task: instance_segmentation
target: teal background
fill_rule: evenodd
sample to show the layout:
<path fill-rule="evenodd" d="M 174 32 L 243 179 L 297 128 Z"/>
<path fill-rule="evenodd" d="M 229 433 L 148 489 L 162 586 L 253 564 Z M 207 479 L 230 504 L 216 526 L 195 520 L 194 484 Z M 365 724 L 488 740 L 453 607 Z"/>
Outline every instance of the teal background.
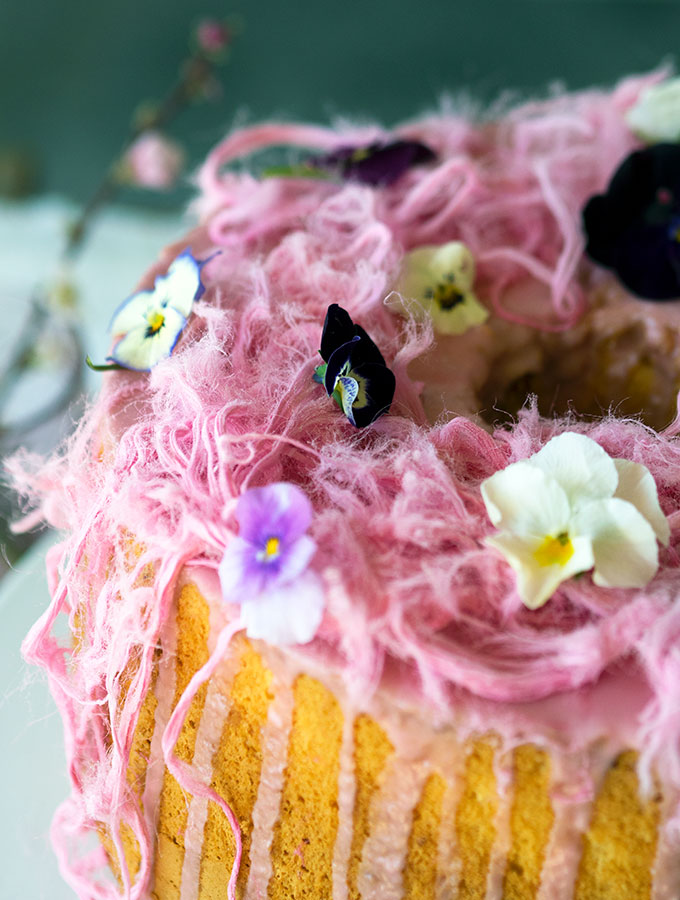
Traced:
<path fill-rule="evenodd" d="M 559 79 L 576 88 L 592 84 L 610 84 L 624 73 L 646 70 L 672 58 L 680 35 L 680 5 L 676 2 L 597 0 L 510 0 L 503 2 L 460 0 L 365 0 L 361 2 L 318 0 L 202 0 L 0 0 L 0 145 L 16 144 L 39 160 L 43 187 L 80 200 L 87 194 L 121 144 L 131 112 L 141 99 L 161 97 L 172 81 L 186 50 L 189 28 L 202 14 L 242 16 L 246 24 L 224 72 L 225 93 L 220 102 L 188 110 L 171 130 L 187 144 L 191 163 L 196 163 L 233 123 L 278 116 L 325 121 L 340 113 L 381 119 L 389 124 L 435 105 L 442 92 L 466 92 L 486 103 L 506 87 L 525 95 L 545 90 L 547 84 Z M 176 193 L 171 199 L 179 203 L 186 194 Z M 136 193 L 128 190 L 127 199 L 136 200 Z"/>

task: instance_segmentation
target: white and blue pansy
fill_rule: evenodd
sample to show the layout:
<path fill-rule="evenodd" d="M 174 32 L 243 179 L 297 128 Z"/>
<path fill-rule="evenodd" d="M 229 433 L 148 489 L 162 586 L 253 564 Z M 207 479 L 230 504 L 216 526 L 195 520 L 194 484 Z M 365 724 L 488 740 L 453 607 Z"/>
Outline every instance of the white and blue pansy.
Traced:
<path fill-rule="evenodd" d="M 377 346 L 361 326 L 354 324 L 348 313 L 335 303 L 328 308 L 322 335 L 320 351 L 324 364 L 317 367 L 313 379 L 325 387 L 327 394 L 335 400 L 353 426 L 360 428 L 370 425 L 376 418 L 388 411 L 393 399 L 395 390 L 395 378 L 385 361 Z"/>
<path fill-rule="evenodd" d="M 112 318 L 109 330 L 115 335 L 121 336 L 114 346 L 108 359 L 113 365 L 136 371 L 148 371 L 172 353 L 192 311 L 194 302 L 202 296 L 205 290 L 201 280 L 201 269 L 209 260 L 197 261 L 188 247 L 172 261 L 166 275 L 157 277 L 153 289 L 136 293 L 123 302 Z"/>

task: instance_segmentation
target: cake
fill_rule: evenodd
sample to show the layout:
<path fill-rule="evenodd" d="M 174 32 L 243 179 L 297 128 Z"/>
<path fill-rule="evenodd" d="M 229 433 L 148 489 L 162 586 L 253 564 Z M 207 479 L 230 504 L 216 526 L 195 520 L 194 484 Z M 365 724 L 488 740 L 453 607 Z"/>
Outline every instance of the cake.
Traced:
<path fill-rule="evenodd" d="M 678 106 L 678 83 L 655 74 L 626 79 L 613 90 L 560 94 L 476 120 L 447 109 L 396 129 L 262 125 L 233 133 L 212 152 L 199 175 L 198 226 L 164 253 L 114 315 L 112 348 L 100 394 L 65 450 L 49 460 L 14 460 L 13 477 L 33 507 L 25 524 L 47 521 L 65 534 L 47 556 L 52 603 L 25 641 L 25 656 L 45 668 L 64 722 L 72 792 L 54 816 L 53 839 L 63 873 L 82 900 L 122 897 L 159 900 L 436 900 L 503 897 L 509 900 L 676 900 L 680 895 L 680 574 L 676 525 L 680 522 L 680 332 L 679 281 L 680 150 L 667 130 Z M 256 151 L 283 145 L 302 148 L 283 169 L 261 171 Z M 66 639 L 54 627 L 61 615 L 69 621 Z"/>

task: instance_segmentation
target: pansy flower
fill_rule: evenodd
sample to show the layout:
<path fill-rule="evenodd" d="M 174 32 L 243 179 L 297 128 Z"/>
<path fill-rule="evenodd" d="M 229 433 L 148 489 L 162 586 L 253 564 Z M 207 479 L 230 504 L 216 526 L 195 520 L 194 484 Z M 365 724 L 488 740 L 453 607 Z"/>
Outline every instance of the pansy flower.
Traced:
<path fill-rule="evenodd" d="M 324 594 L 321 579 L 308 568 L 317 546 L 306 533 L 312 521 L 312 508 L 309 500 L 301 489 L 289 483 L 275 483 L 265 487 L 249 489 L 238 499 L 235 513 L 240 532 L 228 544 L 219 568 L 220 584 L 224 601 L 241 606 L 241 620 L 249 637 L 263 640 L 279 645 L 309 642 L 315 635 L 323 616 Z"/>
<path fill-rule="evenodd" d="M 406 171 L 414 166 L 433 161 L 437 156 L 427 145 L 415 140 L 394 140 L 387 142 L 376 142 L 362 146 L 343 146 L 327 154 L 311 158 L 307 163 L 310 167 L 323 170 L 338 176 L 344 180 L 350 180 L 373 186 L 390 185 L 399 179 Z"/>
<path fill-rule="evenodd" d="M 607 268 L 614 270 L 625 287 L 641 298 L 660 301 L 680 298 L 680 145 L 661 143 L 634 152 L 627 157 L 615 173 L 605 194 L 593 196 L 584 208 L 583 221 L 587 237 L 586 252 L 591 259 Z"/>
<path fill-rule="evenodd" d="M 395 290 L 402 300 L 397 306 L 398 312 L 409 312 L 418 319 L 431 319 L 435 332 L 447 335 L 461 334 L 473 327 L 482 324 L 489 316 L 488 310 L 478 301 L 473 289 L 475 277 L 475 260 L 467 246 L 456 240 L 440 246 L 423 246 L 406 254 Z"/>
<path fill-rule="evenodd" d="M 202 262 L 195 259 L 187 247 L 170 265 L 167 274 L 156 278 L 153 290 L 141 291 L 133 295 L 125 301 L 114 315 L 110 327 L 112 334 L 121 336 L 114 346 L 109 359 L 115 366 L 138 371 L 148 371 L 164 358 L 170 356 L 192 311 L 194 301 L 200 298 L 205 291 L 201 279 L 201 269 L 208 260 Z"/>
<path fill-rule="evenodd" d="M 389 410 L 395 392 L 395 378 L 374 342 L 361 326 L 354 324 L 348 313 L 336 303 L 328 307 L 322 334 L 320 352 L 324 363 L 316 368 L 314 378 L 318 383 L 323 384 L 329 397 L 334 398 L 351 423 L 360 428 L 369 425 L 378 417 Z"/>
<path fill-rule="evenodd" d="M 628 460 L 611 458 L 597 443 L 584 435 L 567 432 L 554 438 L 529 459 L 513 463 L 484 481 L 480 488 L 491 522 L 501 530 L 486 539 L 486 543 L 501 553 L 517 574 L 517 588 L 522 602 L 531 609 L 542 606 L 562 582 L 575 575 L 592 569 L 594 584 L 605 587 L 644 587 L 658 570 L 658 541 L 667 546 L 669 539 L 669 525 L 659 505 L 655 482 L 645 466 Z"/>
<path fill-rule="evenodd" d="M 673 78 L 650 86 L 642 91 L 634 104 L 625 114 L 626 123 L 637 136 L 649 143 L 680 141 L 680 78 Z"/>

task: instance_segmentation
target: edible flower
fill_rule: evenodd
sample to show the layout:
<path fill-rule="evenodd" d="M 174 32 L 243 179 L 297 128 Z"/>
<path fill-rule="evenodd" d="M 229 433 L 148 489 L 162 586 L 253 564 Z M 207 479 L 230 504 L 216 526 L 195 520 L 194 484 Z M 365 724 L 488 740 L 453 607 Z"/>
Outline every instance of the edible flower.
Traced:
<path fill-rule="evenodd" d="M 635 103 L 625 114 L 626 123 L 637 136 L 648 143 L 665 142 L 680 142 L 680 78 L 673 78 L 648 87 L 641 92 Z"/>
<path fill-rule="evenodd" d="M 228 544 L 219 567 L 219 577 L 224 601 L 241 606 L 241 620 L 249 637 L 278 645 L 307 643 L 314 637 L 322 619 L 324 607 L 324 593 L 321 579 L 307 568 L 316 550 L 316 544 L 306 533 L 312 521 L 312 509 L 310 501 L 301 489 L 289 483 L 275 483 L 265 487 L 249 489 L 238 499 L 235 512 L 240 532 Z"/>
<path fill-rule="evenodd" d="M 461 334 L 473 327 L 481 324 L 488 318 L 489 312 L 478 300 L 473 291 L 475 276 L 475 260 L 469 248 L 461 242 L 453 241 L 440 246 L 423 246 L 406 254 L 395 290 L 402 299 L 397 308 L 399 312 L 410 312 L 418 319 L 430 318 L 436 333 L 447 335 Z"/>
<path fill-rule="evenodd" d="M 114 346 L 109 359 L 115 366 L 137 371 L 148 371 L 163 359 L 170 356 L 192 311 L 194 301 L 200 298 L 205 290 L 200 277 L 202 267 L 209 260 L 199 261 L 195 259 L 187 247 L 169 266 L 167 274 L 156 278 L 153 290 L 138 292 L 126 300 L 114 315 L 110 327 L 112 334 L 122 336 Z"/>
<path fill-rule="evenodd" d="M 432 161 L 437 157 L 427 145 L 415 140 L 395 140 L 387 142 L 381 141 L 362 146 L 344 146 L 327 154 L 311 158 L 306 165 L 311 167 L 324 170 L 336 175 L 345 180 L 350 180 L 373 186 L 390 185 L 399 179 L 406 171 L 414 166 Z"/>
<path fill-rule="evenodd" d="M 611 458 L 596 442 L 581 434 L 566 432 L 552 439 L 529 459 L 511 464 L 481 483 L 481 492 L 490 520 L 501 532 L 486 539 L 486 543 L 500 552 L 517 574 L 518 592 L 523 603 L 531 610 L 543 606 L 562 581 L 592 568 L 594 584 L 604 587 L 642 587 L 651 580 L 658 568 L 658 541 L 667 546 L 670 534 L 668 523 L 659 505 L 655 482 L 646 466 L 628 460 Z"/>
<path fill-rule="evenodd" d="M 627 157 L 615 173 L 605 194 L 593 196 L 584 207 L 583 222 L 587 237 L 586 253 L 594 261 L 615 271 L 624 286 L 643 299 L 663 301 L 680 298 L 680 145 L 661 143 L 634 152 Z"/>
<path fill-rule="evenodd" d="M 354 324 L 349 314 L 337 304 L 331 304 L 328 308 L 322 334 L 320 352 L 324 363 L 316 368 L 313 378 L 318 383 L 323 384 L 328 395 L 336 401 L 352 424 L 359 428 L 367 426 L 389 410 L 395 391 L 395 378 L 376 345 L 361 326 Z"/>

